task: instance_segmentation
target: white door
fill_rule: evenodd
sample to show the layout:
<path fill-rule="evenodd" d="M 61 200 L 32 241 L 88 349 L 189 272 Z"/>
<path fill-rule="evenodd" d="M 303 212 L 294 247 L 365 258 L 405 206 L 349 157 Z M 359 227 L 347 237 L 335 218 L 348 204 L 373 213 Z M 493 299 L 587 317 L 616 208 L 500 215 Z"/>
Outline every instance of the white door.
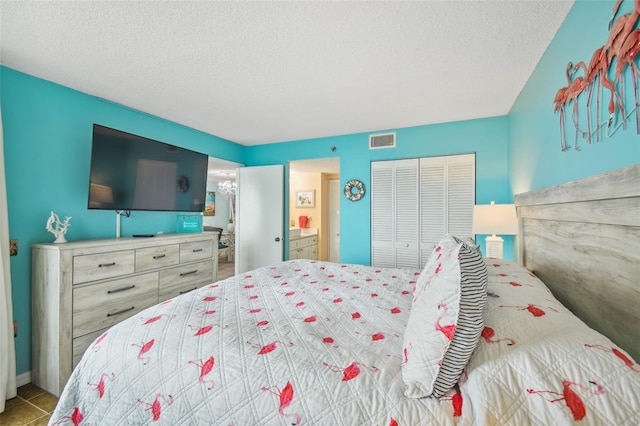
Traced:
<path fill-rule="evenodd" d="M 235 230 L 236 244 L 235 273 L 239 274 L 259 267 L 277 263 L 283 261 L 284 179 L 284 165 L 248 167 L 237 169 L 236 220 Z"/>
<path fill-rule="evenodd" d="M 421 249 L 421 266 L 425 265 L 433 250 L 444 234 L 449 233 L 461 238 L 473 237 L 472 232 L 472 225 L 473 207 L 475 203 L 475 154 L 465 154 L 452 156 L 420 158 L 420 191 L 421 205 L 420 209 Z"/>
<path fill-rule="evenodd" d="M 419 268 L 419 237 L 418 233 L 419 219 L 419 193 L 418 182 L 419 176 L 418 159 L 394 160 L 394 217 L 393 224 L 395 240 L 395 267 L 402 268 Z"/>
<path fill-rule="evenodd" d="M 340 260 L 340 204 L 341 196 L 340 183 L 338 179 L 331 179 L 329 182 L 329 227 L 328 232 L 329 238 L 329 244 L 328 248 L 329 252 L 329 261 L 338 263 Z"/>
<path fill-rule="evenodd" d="M 473 209 L 475 198 L 475 154 L 460 155 L 389 161 L 371 162 L 371 205 L 372 241 L 371 264 L 375 266 L 413 268 L 423 267 L 435 246 L 445 233 L 451 233 L 461 238 L 471 237 L 471 228 Z"/>
<path fill-rule="evenodd" d="M 392 267 L 417 268 L 419 264 L 418 251 L 418 212 L 418 159 L 403 160 L 371 162 L 371 206 L 372 240 L 371 264 L 375 266 Z"/>
<path fill-rule="evenodd" d="M 421 202 L 420 209 L 420 232 L 421 236 L 420 243 L 421 266 L 425 265 L 437 244 L 447 232 L 446 213 L 446 201 L 447 195 L 446 176 L 447 172 L 446 167 L 446 157 L 433 157 L 420 160 L 420 198 Z"/>
<path fill-rule="evenodd" d="M 371 265 L 382 267 L 395 267 L 393 223 L 394 218 L 393 187 L 393 161 L 371 162 L 371 188 L 370 192 L 371 202 Z"/>

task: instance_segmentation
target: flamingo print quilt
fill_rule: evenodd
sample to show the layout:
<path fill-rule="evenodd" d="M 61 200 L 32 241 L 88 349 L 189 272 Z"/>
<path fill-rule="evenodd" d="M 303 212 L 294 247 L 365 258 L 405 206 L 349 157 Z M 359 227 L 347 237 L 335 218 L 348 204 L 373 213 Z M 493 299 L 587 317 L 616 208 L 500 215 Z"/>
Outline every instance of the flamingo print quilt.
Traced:
<path fill-rule="evenodd" d="M 402 378 L 404 330 L 411 310 L 413 290 L 420 271 L 380 268 L 305 260 L 292 260 L 217 282 L 150 308 L 114 326 L 93 342 L 72 374 L 51 417 L 50 424 L 137 425 L 415 425 L 640 424 L 640 367 L 605 337 L 588 328 L 561 305 L 535 276 L 510 261 L 485 259 L 490 274 L 483 334 L 461 380 L 445 397 L 414 399 L 404 397 L 405 385 Z"/>

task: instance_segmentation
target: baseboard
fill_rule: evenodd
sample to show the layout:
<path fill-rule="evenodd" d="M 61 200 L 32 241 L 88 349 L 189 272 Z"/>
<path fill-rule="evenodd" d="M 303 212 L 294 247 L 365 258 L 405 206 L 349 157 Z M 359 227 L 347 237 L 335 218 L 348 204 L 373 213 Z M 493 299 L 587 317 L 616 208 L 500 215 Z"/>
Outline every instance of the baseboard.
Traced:
<path fill-rule="evenodd" d="M 31 371 L 27 371 L 29 372 L 26 372 L 16 376 L 16 386 L 18 387 L 31 383 Z"/>

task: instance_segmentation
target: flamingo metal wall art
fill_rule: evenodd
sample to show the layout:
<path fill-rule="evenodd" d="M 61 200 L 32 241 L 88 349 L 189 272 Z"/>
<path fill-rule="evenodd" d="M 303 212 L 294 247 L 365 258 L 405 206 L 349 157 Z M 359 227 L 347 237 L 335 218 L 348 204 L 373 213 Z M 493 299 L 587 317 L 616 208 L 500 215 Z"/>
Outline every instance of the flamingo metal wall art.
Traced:
<path fill-rule="evenodd" d="M 575 128 L 574 147 L 576 151 L 581 150 L 578 141 L 580 136 L 591 144 L 595 135 L 597 142 L 600 142 L 601 129 L 605 128 L 605 135 L 610 138 L 620 126 L 625 131 L 628 119 L 635 114 L 636 133 L 640 134 L 640 107 L 639 96 L 640 70 L 637 63 L 640 51 L 640 30 L 638 26 L 640 15 L 640 0 L 635 0 L 634 11 L 621 15 L 616 19 L 622 0 L 617 0 L 613 8 L 612 16 L 609 21 L 609 34 L 603 46 L 595 50 L 588 65 L 581 61 L 575 64 L 568 62 L 565 70 L 567 85 L 556 92 L 553 102 L 555 113 L 560 113 L 561 151 L 569 150 L 566 133 L 565 109 L 572 105 L 571 117 Z M 581 130 L 579 126 L 579 112 L 578 97 L 587 91 L 586 111 L 587 115 L 587 130 Z M 630 76 L 634 94 L 634 104 L 628 108 L 625 104 L 625 80 Z M 600 121 L 601 113 L 601 90 L 607 90 L 609 94 L 607 108 L 608 116 L 604 121 Z M 592 102 L 594 89 L 596 93 L 595 115 L 596 123 L 592 124 Z M 616 122 L 619 114 L 621 121 Z M 609 76 L 613 71 L 613 79 Z"/>

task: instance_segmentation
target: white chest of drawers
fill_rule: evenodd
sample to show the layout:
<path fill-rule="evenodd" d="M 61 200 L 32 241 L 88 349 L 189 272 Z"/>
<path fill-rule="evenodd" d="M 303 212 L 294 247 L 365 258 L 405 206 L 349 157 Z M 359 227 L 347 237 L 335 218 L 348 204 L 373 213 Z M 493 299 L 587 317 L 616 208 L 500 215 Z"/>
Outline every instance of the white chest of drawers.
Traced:
<path fill-rule="evenodd" d="M 217 233 L 195 233 L 165 235 L 148 238 L 129 238 L 81 241 L 62 244 L 33 244 L 32 249 L 32 383 L 53 394 L 59 395 L 75 366 L 88 346 L 109 327 L 153 305 L 215 281 L 218 267 Z"/>

